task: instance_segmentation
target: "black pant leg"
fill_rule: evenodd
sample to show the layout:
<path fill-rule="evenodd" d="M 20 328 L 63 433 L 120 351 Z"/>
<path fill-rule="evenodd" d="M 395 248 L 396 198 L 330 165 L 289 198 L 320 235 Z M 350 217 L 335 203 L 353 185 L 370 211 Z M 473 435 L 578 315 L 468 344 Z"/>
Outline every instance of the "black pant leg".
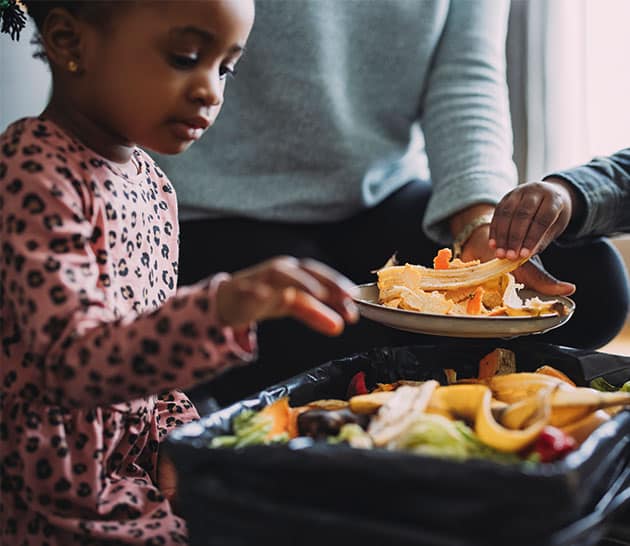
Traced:
<path fill-rule="evenodd" d="M 188 285 L 219 271 L 235 272 L 275 256 L 282 255 L 314 258 L 324 262 L 330 262 L 318 240 L 319 227 L 315 225 L 284 224 L 243 219 L 219 219 L 182 222 L 180 226 L 180 265 L 179 286 Z M 257 361 L 246 366 L 232 369 L 204 384 L 191 389 L 188 393 L 194 401 L 211 395 L 222 405 L 238 400 L 263 388 L 302 371 L 321 361 L 329 354 L 326 347 L 332 343 L 330 339 L 291 319 L 280 319 L 261 322 L 258 327 L 259 357 Z"/>
<path fill-rule="evenodd" d="M 375 282 L 378 276 L 371 272 L 382 266 L 395 252 L 400 263 L 429 265 L 441 246 L 427 238 L 422 229 L 422 220 L 432 189 L 430 181 L 414 180 L 396 191 L 376 207 L 367 210 L 337 225 L 329 227 L 328 237 L 329 247 L 335 256 L 334 263 L 337 268 L 357 283 Z M 347 328 L 343 347 L 347 355 L 375 347 L 438 343 L 440 339 L 433 336 L 400 331 L 382 325 L 363 317 L 358 324 Z"/>
<path fill-rule="evenodd" d="M 374 282 L 376 278 L 372 271 L 384 265 L 390 256 L 396 251 L 399 261 L 425 265 L 430 264 L 440 246 L 426 237 L 422 229 L 422 220 L 431 192 L 430 181 L 414 180 L 398 190 L 378 205 L 342 222 L 328 226 L 326 234 L 328 247 L 334 256 L 334 263 L 339 270 L 358 283 Z"/>
<path fill-rule="evenodd" d="M 280 255 L 292 255 L 298 257 L 311 257 L 326 261 L 326 256 L 322 255 L 317 240 L 318 227 L 314 225 L 286 224 L 234 218 L 228 219 L 194 220 L 180 222 L 179 286 L 189 285 L 219 271 L 233 272 L 249 267 L 269 258 Z"/>

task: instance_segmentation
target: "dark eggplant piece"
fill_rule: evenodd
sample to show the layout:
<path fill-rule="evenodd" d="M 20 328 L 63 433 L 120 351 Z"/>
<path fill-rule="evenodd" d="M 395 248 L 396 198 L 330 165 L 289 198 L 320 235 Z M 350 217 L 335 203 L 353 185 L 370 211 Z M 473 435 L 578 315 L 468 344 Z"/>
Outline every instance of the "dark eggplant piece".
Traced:
<path fill-rule="evenodd" d="M 300 414 L 297 419 L 297 425 L 299 436 L 308 436 L 319 439 L 337 435 L 343 425 L 351 423 L 357 424 L 365 429 L 369 422 L 370 416 L 363 414 L 357 414 L 346 408 L 336 410 L 311 409 Z"/>

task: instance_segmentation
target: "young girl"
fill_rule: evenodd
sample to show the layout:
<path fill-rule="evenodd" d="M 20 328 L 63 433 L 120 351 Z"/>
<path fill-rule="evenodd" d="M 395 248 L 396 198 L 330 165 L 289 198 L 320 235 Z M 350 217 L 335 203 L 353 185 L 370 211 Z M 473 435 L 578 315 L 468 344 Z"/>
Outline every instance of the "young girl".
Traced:
<path fill-rule="evenodd" d="M 108 2 L 24 1 L 37 24 L 54 79 L 50 104 L 40 117 L 16 121 L 0 139 L 0 461 L 1 465 L 0 538 L 1 545 L 142 544 L 185 544 L 185 523 L 176 516 L 156 484 L 159 444 L 171 428 L 198 417 L 185 395 L 177 390 L 213 376 L 232 364 L 255 358 L 254 320 L 292 315 L 325 334 L 339 334 L 345 321 L 357 320 L 349 281 L 319 263 L 282 257 L 232 275 L 222 274 L 176 293 L 178 225 L 173 187 L 140 145 L 162 153 L 181 153 L 213 123 L 221 107 L 226 76 L 233 75 L 253 22 L 253 0 Z M 15 35 L 21 21 L 17 4 L 4 0 L 4 29 Z M 209 234 L 206 248 L 199 248 L 199 260 L 212 251 L 214 233 Z"/>

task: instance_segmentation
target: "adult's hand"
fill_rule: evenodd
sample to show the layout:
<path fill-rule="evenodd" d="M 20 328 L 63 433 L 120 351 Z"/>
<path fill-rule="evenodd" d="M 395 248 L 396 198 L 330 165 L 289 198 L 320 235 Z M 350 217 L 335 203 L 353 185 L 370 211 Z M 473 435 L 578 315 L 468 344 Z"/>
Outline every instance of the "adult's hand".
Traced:
<path fill-rule="evenodd" d="M 557 279 L 546 271 L 538 257 L 534 257 L 513 272 L 516 281 L 542 294 L 553 296 L 563 295 L 567 296 L 575 292 L 575 285 Z M 490 226 L 484 225 L 475 230 L 463 248 L 461 257 L 463 261 L 479 260 L 484 262 L 497 257 L 495 248 L 489 244 L 490 232 Z M 512 259 L 516 259 L 518 255 L 513 255 Z M 493 223 L 496 218 L 496 214 Z"/>
<path fill-rule="evenodd" d="M 545 270 L 541 260 L 538 256 L 533 256 L 530 260 L 513 272 L 516 281 L 523 284 L 527 287 L 542 294 L 552 296 L 568 296 L 574 293 L 576 289 L 574 284 L 564 281 L 559 280 Z"/>
<path fill-rule="evenodd" d="M 550 178 L 545 181 L 522 184 L 504 196 L 497 206 L 490 226 L 489 245 L 496 250 L 496 256 L 500 258 L 516 259 L 520 257 L 529 257 L 543 251 L 549 244 L 563 233 L 571 220 L 577 198 L 573 189 L 566 181 L 558 178 Z"/>
<path fill-rule="evenodd" d="M 235 327 L 243 327 L 254 321 L 289 316 L 301 321 L 317 331 L 329 335 L 338 335 L 343 331 L 345 322 L 352 323 L 358 321 L 358 310 L 352 299 L 354 284 L 344 276 L 320 262 L 308 259 L 300 260 L 289 257 L 279 257 L 271 259 L 253 267 L 237 272 L 228 280 L 223 281 L 217 288 L 217 311 L 219 322 L 223 325 Z"/>

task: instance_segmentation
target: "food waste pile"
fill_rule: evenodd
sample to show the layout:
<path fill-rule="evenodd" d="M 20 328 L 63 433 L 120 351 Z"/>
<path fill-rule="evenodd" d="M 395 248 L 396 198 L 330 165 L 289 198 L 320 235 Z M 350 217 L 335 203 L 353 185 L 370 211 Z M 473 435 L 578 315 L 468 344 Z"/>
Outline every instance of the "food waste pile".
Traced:
<path fill-rule="evenodd" d="M 332 444 L 345 444 L 357 449 L 382 449 L 463 460 L 473 458 L 488 459 L 503 463 L 546 463 L 561 460 L 585 441 L 593 431 L 617 412 L 630 406 L 630 382 L 618 388 L 601 379 L 593 381 L 589 387 L 579 387 L 561 371 L 543 364 L 534 372 L 516 372 L 516 356 L 510 350 L 498 348 L 480 359 L 477 377 L 458 378 L 455 369 L 443 369 L 443 385 L 435 380 L 367 384 L 365 372 L 358 372 L 349 382 L 346 399 L 320 399 L 293 408 L 288 397 L 280 398 L 259 411 L 244 410 L 232 419 L 232 434 L 213 437 L 212 448 L 241 448 L 252 445 L 285 443 L 295 438 L 306 437 Z"/>

